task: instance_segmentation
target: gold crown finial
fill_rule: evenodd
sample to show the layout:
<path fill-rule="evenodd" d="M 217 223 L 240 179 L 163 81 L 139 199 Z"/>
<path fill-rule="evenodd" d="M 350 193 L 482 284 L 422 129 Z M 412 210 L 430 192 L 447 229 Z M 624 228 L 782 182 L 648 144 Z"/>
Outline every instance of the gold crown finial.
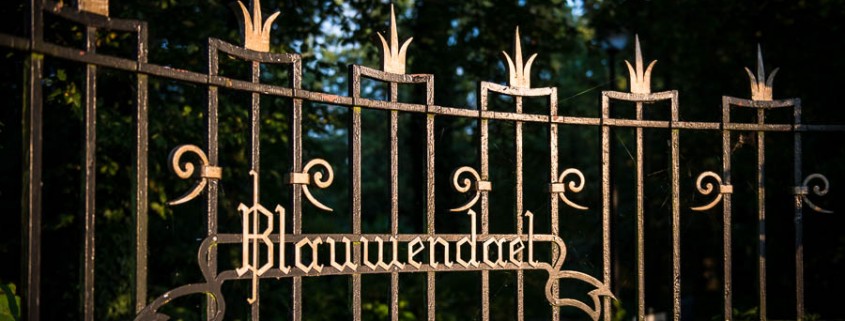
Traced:
<path fill-rule="evenodd" d="M 515 39 L 514 43 L 515 49 L 515 63 L 507 53 L 503 51 L 503 52 L 508 64 L 510 78 L 509 83 L 511 87 L 522 88 L 530 88 L 530 70 L 534 60 L 538 56 L 535 52 L 523 66 L 523 59 L 520 36 L 519 33 L 519 27 L 517 26 L 515 33 Z"/>
<path fill-rule="evenodd" d="M 638 34 L 635 37 L 635 69 L 628 60 L 625 61 L 629 71 L 630 77 L 630 89 L 632 93 L 647 94 L 651 92 L 650 86 L 651 74 L 653 68 L 657 61 L 655 60 L 651 62 L 647 68 L 643 71 L 643 61 Z"/>
<path fill-rule="evenodd" d="M 390 27 L 390 45 L 381 34 L 377 32 L 382 44 L 383 54 L 383 71 L 399 74 L 404 74 L 406 69 L 406 53 L 409 45 L 413 39 L 412 37 L 406 40 L 400 48 L 398 38 L 397 27 L 393 4 L 391 4 Z"/>
<path fill-rule="evenodd" d="M 751 70 L 746 67 L 745 69 L 750 79 L 752 100 L 759 101 L 772 101 L 772 86 L 774 78 L 780 68 L 774 69 L 767 79 L 765 73 L 761 49 L 758 43 L 757 72 L 757 76 L 755 77 Z"/>
<path fill-rule="evenodd" d="M 240 1 L 237 2 L 242 11 L 244 23 L 244 47 L 251 50 L 263 52 L 269 52 L 269 34 L 273 21 L 277 18 L 280 13 L 278 11 L 273 14 L 262 24 L 262 17 L 260 0 L 253 0 L 251 4 L 253 12 L 251 16 L 245 5 Z"/>
<path fill-rule="evenodd" d="M 78 0 L 78 10 L 88 12 L 105 16 L 108 16 L 109 12 L 109 0 Z"/>

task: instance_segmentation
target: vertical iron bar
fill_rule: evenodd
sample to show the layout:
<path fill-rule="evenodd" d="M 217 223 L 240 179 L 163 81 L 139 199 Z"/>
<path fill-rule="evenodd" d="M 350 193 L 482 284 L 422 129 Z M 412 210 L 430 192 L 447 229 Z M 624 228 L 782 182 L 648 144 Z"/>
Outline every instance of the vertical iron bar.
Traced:
<path fill-rule="evenodd" d="M 135 313 L 139 313 L 146 305 L 147 290 L 148 234 L 148 153 L 148 76 L 143 74 L 137 74 L 137 94 L 135 128 L 136 147 L 135 152 L 135 162 L 134 207 L 136 223 L 135 236 L 135 291 Z"/>
<path fill-rule="evenodd" d="M 260 173 L 260 94 L 255 91 L 252 95 L 252 100 L 250 118 L 251 128 L 251 170 Z M 260 320 L 260 290 L 255 290 L 255 300 L 251 306 L 251 320 L 256 321 Z M 260 78 L 260 63 L 253 60 L 251 71 L 252 83 L 257 84 Z M 296 283 L 294 280 L 294 295 L 296 295 Z M 259 281 L 255 281 L 255 287 L 259 288 Z M 257 203 L 259 195 L 255 195 Z"/>
<path fill-rule="evenodd" d="M 673 232 L 672 236 L 673 240 L 673 321 L 679 321 L 681 317 L 681 255 L 680 216 L 679 160 L 679 129 L 671 128 L 671 163 L 672 171 L 671 175 L 672 183 L 672 228 Z M 678 93 L 673 91 L 671 102 L 671 118 L 673 123 L 679 120 L 679 110 Z"/>
<path fill-rule="evenodd" d="M 429 237 L 434 237 L 435 233 L 435 132 L 435 114 L 430 111 L 430 106 L 434 106 L 433 95 L 433 79 L 426 84 L 426 101 L 428 112 L 426 115 L 426 154 L 427 158 L 426 169 L 426 224 Z M 428 321 L 435 321 L 436 315 L 435 311 L 436 295 L 436 283 L 435 272 L 427 272 L 427 316 Z"/>
<path fill-rule="evenodd" d="M 96 82 L 97 66 L 93 64 L 86 64 L 86 99 L 84 117 L 84 172 L 84 241 L 83 290 L 83 313 L 85 321 L 93 321 L 95 317 L 94 312 L 95 304 L 94 297 L 95 289 L 94 285 L 95 279 L 95 223 L 96 218 L 95 207 L 96 175 Z M 88 26 L 86 30 L 86 52 L 96 52 L 96 28 Z"/>
<path fill-rule="evenodd" d="M 389 122 L 390 130 L 389 138 L 390 148 L 390 182 L 391 204 L 390 211 L 391 233 L 394 237 L 398 235 L 398 213 L 399 209 L 398 196 L 398 111 L 391 109 Z M 392 321 L 398 321 L 399 317 L 399 273 L 394 270 L 391 274 L 391 303 L 390 312 Z M 394 103 L 398 101 L 398 86 L 396 82 L 391 82 L 389 88 L 389 100 Z"/>
<path fill-rule="evenodd" d="M 636 192 L 636 210 L 637 220 L 636 224 L 637 242 L 637 284 L 638 294 L 637 298 L 638 312 L 638 320 L 645 320 L 645 268 L 644 259 L 645 253 L 644 234 L 645 230 L 644 219 L 644 196 L 643 163 L 643 150 L 644 146 L 643 141 L 643 127 L 636 127 L 636 185 L 637 183 Z M 636 120 L 642 120 L 643 116 L 643 102 L 636 102 Z"/>
<path fill-rule="evenodd" d="M 758 208 L 759 258 L 758 264 L 759 280 L 760 320 L 767 320 L 766 289 L 766 242 L 765 191 L 765 131 L 757 131 L 757 160 L 758 168 L 757 177 L 758 199 Z M 758 124 L 765 124 L 765 109 L 757 109 L 757 116 Z"/>
<path fill-rule="evenodd" d="M 25 297 L 23 303 L 26 307 L 22 316 L 31 321 L 40 321 L 41 245 L 42 198 L 43 114 L 42 93 L 43 55 L 30 52 L 26 60 L 23 83 L 24 92 L 23 97 L 22 127 L 23 149 L 22 201 L 22 282 Z M 29 0 L 30 11 L 27 17 L 32 49 L 40 42 L 43 36 L 43 17 L 41 0 Z"/>
<path fill-rule="evenodd" d="M 523 121 L 515 121 L 515 135 L 514 139 L 515 149 L 515 173 L 516 177 L 515 196 L 516 201 L 515 210 L 516 231 L 518 235 L 522 235 L 523 225 L 522 215 L 524 211 L 523 206 L 523 148 L 522 144 L 523 136 Z M 516 290 L 517 290 L 516 296 L 517 320 L 523 321 L 524 317 L 523 313 L 524 305 L 524 274 L 522 270 L 517 270 Z M 523 112 L 523 96 L 515 96 L 515 110 L 518 115 Z"/>
<path fill-rule="evenodd" d="M 732 320 L 732 250 L 731 205 L 732 193 L 725 193 L 723 196 L 723 246 L 724 290 L 724 318 L 729 321 Z M 725 185 L 731 185 L 731 132 L 724 126 L 730 123 L 730 103 L 727 97 L 723 97 L 722 118 L 722 154 L 723 179 Z"/>
<path fill-rule="evenodd" d="M 350 191 L 352 226 L 352 233 L 356 235 L 362 233 L 361 224 L 361 108 L 355 105 L 351 111 L 350 119 L 349 140 L 349 144 L 350 180 L 351 184 Z M 352 312 L 354 321 L 361 321 L 361 274 L 352 274 Z M 353 98 L 353 105 L 360 96 L 360 71 L 357 66 L 352 65 L 350 69 L 350 94 Z M 361 256 L 361 244 L 357 241 L 354 248 L 353 257 L 354 262 L 360 267 L 362 263 Z"/>
<path fill-rule="evenodd" d="M 487 109 L 487 103 L 488 95 L 487 88 L 482 88 L 480 97 L 479 116 L 480 145 L 479 149 L 481 180 L 489 181 L 489 159 L 488 155 L 489 151 L 488 144 L 489 141 L 488 120 L 481 117 L 481 113 Z M 489 271 L 484 269 L 481 273 L 481 317 L 482 321 L 489 321 Z M 480 200 L 481 206 L 481 235 L 485 235 L 489 233 L 489 196 L 487 191 L 481 191 L 481 196 Z M 472 244 L 473 248 L 478 245 Z"/>
<path fill-rule="evenodd" d="M 803 235 L 803 197 L 806 196 L 795 193 L 794 199 L 795 211 L 794 216 L 795 236 L 796 286 L 796 316 L 799 321 L 803 320 L 805 315 L 804 300 L 804 258 Z M 794 186 L 798 187 L 803 185 L 801 181 L 803 177 L 802 170 L 802 146 L 801 133 L 798 131 L 794 131 Z M 802 112 L 800 101 L 794 106 L 794 125 L 801 125 Z"/>
<path fill-rule="evenodd" d="M 610 243 L 611 239 L 610 226 L 610 218 L 611 214 L 610 199 L 610 127 L 603 122 L 610 117 L 610 97 L 603 93 L 602 98 L 602 109 L 601 113 L 602 121 L 602 143 L 602 229 L 603 277 L 603 281 L 609 289 L 611 285 L 611 262 L 610 258 L 611 252 Z M 611 321 L 610 297 L 604 297 L 603 305 L 604 311 L 604 321 Z"/>
<path fill-rule="evenodd" d="M 135 122 L 136 138 L 135 163 L 135 200 L 134 208 L 136 221 L 135 228 L 135 287 L 134 294 L 136 315 L 146 306 L 147 296 L 148 254 L 148 147 L 149 143 L 148 128 L 148 75 L 137 73 L 136 118 Z M 139 68 L 147 62 L 147 23 L 142 23 L 137 29 L 138 37 L 137 60 Z"/>
<path fill-rule="evenodd" d="M 302 156 L 303 152 L 302 133 L 302 99 L 293 99 L 293 107 L 291 121 L 292 141 L 291 166 L 293 172 L 298 173 L 302 172 Z M 291 196 L 291 206 L 293 211 L 292 218 L 292 231 L 295 236 L 302 233 L 302 184 L 291 184 L 292 191 Z M 293 302 L 293 320 L 301 320 L 302 302 L 302 278 L 297 276 L 293 278 L 292 282 Z M 295 89 L 301 89 L 301 60 L 296 60 L 292 67 L 291 85 Z M 286 246 L 286 244 L 280 244 L 280 246 Z M 315 256 L 312 260 L 318 260 Z"/>
<path fill-rule="evenodd" d="M 25 314 L 23 314 L 26 320 L 36 321 L 40 319 L 41 241 L 42 157 L 43 130 L 42 99 L 42 90 L 43 56 L 35 53 L 30 53 L 26 61 L 24 76 L 23 113 L 22 125 L 23 133 L 23 159 L 24 169 L 22 177 L 22 187 L 24 191 L 22 196 L 23 258 L 22 262 L 23 277 Z"/>
<path fill-rule="evenodd" d="M 550 182 L 554 182 L 557 180 L 559 159 L 558 140 L 558 125 L 551 122 L 549 131 L 550 151 Z M 559 235 L 559 199 L 557 194 L 551 194 L 550 202 L 551 232 L 554 236 Z M 558 112 L 557 103 L 557 89 L 553 87 L 549 98 L 550 120 L 557 116 Z M 553 306 L 551 316 L 552 321 L 556 321 L 560 319 L 560 308 Z M 561 249 L 557 245 L 552 245 L 552 258 L 559 258 Z M 559 282 L 555 282 L 552 286 L 552 293 L 555 299 L 559 297 Z"/>
<path fill-rule="evenodd" d="M 208 93 L 207 138 L 208 157 L 210 166 L 218 166 L 219 159 L 218 126 L 219 117 L 218 110 L 218 86 L 208 86 Z M 218 180 L 208 180 L 206 204 L 207 214 L 207 236 L 211 236 L 217 234 L 218 228 Z M 209 43 L 209 76 L 215 76 L 218 74 L 218 47 Z M 214 246 L 209 249 L 206 263 L 211 275 L 216 277 L 217 273 L 217 247 Z M 205 303 L 206 307 L 206 320 L 210 321 L 215 319 L 217 311 L 215 302 L 216 298 L 208 296 Z"/>

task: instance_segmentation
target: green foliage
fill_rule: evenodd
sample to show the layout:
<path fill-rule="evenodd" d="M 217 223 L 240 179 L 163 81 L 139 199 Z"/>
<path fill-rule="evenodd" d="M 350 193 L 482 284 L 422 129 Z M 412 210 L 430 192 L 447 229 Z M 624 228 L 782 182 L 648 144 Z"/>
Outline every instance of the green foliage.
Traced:
<path fill-rule="evenodd" d="M 16 293 L 16 287 L 14 283 L 3 283 L 0 279 L 0 321 L 19 321 L 21 317 L 21 298 Z"/>

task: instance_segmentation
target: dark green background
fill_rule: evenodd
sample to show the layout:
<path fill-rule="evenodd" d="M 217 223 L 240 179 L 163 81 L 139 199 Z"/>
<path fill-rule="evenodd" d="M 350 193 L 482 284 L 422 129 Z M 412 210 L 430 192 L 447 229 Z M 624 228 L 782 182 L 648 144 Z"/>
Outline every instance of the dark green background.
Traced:
<path fill-rule="evenodd" d="M 653 75 L 652 90 L 680 90 L 680 120 L 719 122 L 722 96 L 750 97 L 745 67 L 756 68 L 756 45 L 762 44 L 767 69 L 782 68 L 775 81 L 774 98 L 800 97 L 804 104 L 804 123 L 845 124 L 841 110 L 845 5 L 842 1 L 744 1 L 722 0 L 584 1 L 396 0 L 400 37 L 415 37 L 408 52 L 408 72 L 435 74 L 435 104 L 475 109 L 477 81 L 506 82 L 507 76 L 500 51 L 511 51 L 514 27 L 520 26 L 524 53 L 539 52 L 532 74 L 533 87 L 558 87 L 560 115 L 598 117 L 601 89 L 628 90 L 623 59 L 633 59 L 633 34 L 639 34 L 646 59 L 659 59 Z M 44 190 L 42 318 L 46 320 L 80 320 L 82 223 L 81 190 L 83 65 L 46 56 L 44 72 Z M 164 204 L 191 187 L 167 171 L 167 153 L 180 143 L 204 145 L 207 96 L 204 86 L 150 77 L 150 298 L 178 286 L 202 280 L 194 256 L 205 229 L 201 200 L 173 208 Z M 101 67 L 98 78 L 96 319 L 123 320 L 132 318 L 133 224 L 131 209 L 134 75 Z M 280 10 L 271 39 L 271 51 L 303 54 L 303 88 L 346 95 L 348 63 L 379 67 L 377 32 L 387 32 L 389 5 L 380 1 L 264 1 L 264 14 Z M 722 320 L 721 211 L 693 212 L 687 209 L 710 200 L 695 194 L 694 180 L 701 171 L 721 169 L 719 132 L 681 132 L 682 306 L 685 320 Z M 845 266 L 843 133 L 806 133 L 804 140 L 804 173 L 825 173 L 832 183 L 831 193 L 815 202 L 838 214 L 805 213 L 806 310 L 813 319 L 845 320 L 838 293 L 845 284 L 841 272 Z M 111 1 L 111 16 L 149 22 L 150 63 L 206 72 L 208 36 L 240 44 L 237 14 L 229 1 L 167 0 Z M 0 282 L 21 285 L 21 96 L 26 53 L 0 47 L 2 79 L 0 117 Z M 771 319 L 794 319 L 794 235 L 790 189 L 792 182 L 792 134 L 770 134 L 767 139 L 768 314 Z M 561 168 L 581 168 L 588 179 L 585 191 L 570 198 L 591 208 L 583 213 L 562 207 L 560 231 L 569 248 L 565 268 L 601 275 L 600 134 L 596 127 L 560 126 Z M 647 303 L 656 312 L 671 311 L 671 207 L 666 130 L 647 130 L 645 167 Z M 734 137 L 733 267 L 735 319 L 756 319 L 757 298 L 756 147 L 755 134 Z M 333 186 L 314 195 L 336 210 L 329 214 L 305 205 L 305 233 L 349 232 L 346 108 L 305 103 L 305 159 L 324 158 L 334 165 L 336 177 Z M 250 201 L 247 93 L 220 90 L 220 163 L 225 169 L 220 196 L 221 232 L 240 231 L 239 203 Z M 616 245 L 619 249 L 618 318 L 628 320 L 636 313 L 634 221 L 633 129 L 620 129 L 612 134 L 618 196 Z M 467 218 L 446 212 L 466 200 L 449 186 L 450 170 L 477 162 L 477 124 L 472 120 L 443 117 L 437 119 L 437 233 L 467 233 Z M 364 110 L 363 232 L 388 232 L 387 113 Z M 419 114 L 400 117 L 400 232 L 424 232 L 424 120 Z M 289 169 L 288 100 L 262 96 L 262 203 L 269 208 L 287 204 L 288 194 L 282 179 Z M 491 232 L 513 232 L 513 123 L 491 121 Z M 548 232 L 548 150 L 545 126 L 530 124 L 525 126 L 525 208 L 537 214 L 537 233 Z M 303 310 L 306 321 L 350 319 L 349 277 L 306 278 Z M 437 320 L 470 320 L 479 318 L 478 273 L 444 273 L 438 276 Z M 494 271 L 491 275 L 492 320 L 514 319 L 515 273 Z M 424 319 L 425 276 L 421 274 L 401 275 L 400 320 Z M 364 276 L 364 319 L 387 319 L 389 275 Z M 262 318 L 287 319 L 291 310 L 289 280 L 262 282 Z M 543 294 L 545 272 L 526 273 L 526 319 L 547 320 L 550 310 Z M 47 41 L 81 48 L 84 27 L 52 17 L 44 20 Z M 0 32 L 25 37 L 27 5 L 14 1 L 0 3 Z M 226 283 L 227 319 L 247 320 L 249 282 Z M 128 57 L 135 51 L 132 34 L 102 32 L 98 51 Z M 201 295 L 173 301 L 166 310 L 176 320 L 199 320 Z M 604 38 L 621 31 L 632 40 L 611 60 Z M 222 56 L 222 73 L 246 80 L 249 66 Z M 221 248 L 221 268 L 239 266 L 239 246 Z M 667 103 L 648 107 L 647 119 L 667 119 Z M 272 68 L 263 73 L 262 82 L 283 83 L 288 75 Z M 403 101 L 423 102 L 419 89 L 402 88 Z M 365 82 L 368 97 L 385 97 L 385 87 Z M 563 284 L 563 294 L 579 297 L 585 290 L 575 284 Z M 548 113 L 543 102 L 528 100 L 526 112 Z M 790 112 L 773 112 L 767 122 L 791 122 Z M 561 310 L 565 319 L 587 319 L 583 313 L 569 307 Z M 494 98 L 491 110 L 512 110 L 509 100 Z M 632 117 L 631 106 L 620 104 L 613 116 Z M 753 121 L 752 112 L 735 114 L 736 121 Z M 615 65 L 616 78 L 609 78 L 608 64 Z"/>

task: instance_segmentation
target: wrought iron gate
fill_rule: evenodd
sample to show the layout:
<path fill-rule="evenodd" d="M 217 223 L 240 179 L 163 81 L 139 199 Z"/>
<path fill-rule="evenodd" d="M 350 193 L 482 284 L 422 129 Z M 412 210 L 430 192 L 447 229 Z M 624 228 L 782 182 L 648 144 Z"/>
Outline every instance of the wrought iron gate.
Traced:
<path fill-rule="evenodd" d="M 634 65 L 629 64 L 631 92 L 603 91 L 600 118 L 559 115 L 556 87 L 531 88 L 530 73 L 536 54 L 524 61 L 517 28 L 514 57 L 505 54 L 510 76 L 508 85 L 480 82 L 477 109 L 440 106 L 434 104 L 434 74 L 405 74 L 405 59 L 410 39 L 400 45 L 393 15 L 389 40 L 379 34 L 384 53 L 382 70 L 356 65 L 349 66 L 349 96 L 340 96 L 303 89 L 301 55 L 269 53 L 270 29 L 279 12 L 264 20 L 257 0 L 249 11 L 241 2 L 245 39 L 243 47 L 215 39 L 208 39 L 209 70 L 207 74 L 169 68 L 148 62 L 147 23 L 108 18 L 108 0 L 80 0 L 78 9 L 47 0 L 31 0 L 30 39 L 0 34 L 0 45 L 30 53 L 27 60 L 24 132 L 24 218 L 25 314 L 28 320 L 39 320 L 41 284 L 41 186 L 43 140 L 41 79 L 44 59 L 53 57 L 85 64 L 84 153 L 84 246 L 83 319 L 94 320 L 96 105 L 98 68 L 104 67 L 133 72 L 137 77 L 134 205 L 136 258 L 134 300 L 138 320 L 164 320 L 158 309 L 177 297 L 208 293 L 206 317 L 210 320 L 224 319 L 226 303 L 220 288 L 225 281 L 251 281 L 252 320 L 259 320 L 260 283 L 280 278 L 292 278 L 292 320 L 302 320 L 302 278 L 324 275 L 349 275 L 351 282 L 353 319 L 360 320 L 362 274 L 382 273 L 391 275 L 390 319 L 399 320 L 399 273 L 424 273 L 427 277 L 427 318 L 434 321 L 436 308 L 435 275 L 446 270 L 481 274 L 481 319 L 490 319 L 489 271 L 510 270 L 517 272 L 516 319 L 523 320 L 524 270 L 544 270 L 549 273 L 545 295 L 551 306 L 552 320 L 558 320 L 561 306 L 578 308 L 593 320 L 612 318 L 611 229 L 611 129 L 634 128 L 636 132 L 636 164 L 637 316 L 645 319 L 644 218 L 643 190 L 644 128 L 670 130 L 673 320 L 681 319 L 681 214 L 679 166 L 681 131 L 714 131 L 722 134 L 722 168 L 701 173 L 695 184 L 701 194 L 714 197 L 708 204 L 689 208 L 693 211 L 707 211 L 722 204 L 724 231 L 724 313 L 728 319 L 732 315 L 731 230 L 732 215 L 731 154 L 732 133 L 752 130 L 760 143 L 768 132 L 793 132 L 796 311 L 799 320 L 804 318 L 802 217 L 805 205 L 818 213 L 827 211 L 813 204 L 808 194 L 825 195 L 830 185 L 823 174 L 805 174 L 802 165 L 802 133 L 814 131 L 845 131 L 845 126 L 802 124 L 800 99 L 772 100 L 772 83 L 776 70 L 766 78 L 760 53 L 756 75 L 749 70 L 753 98 L 723 97 L 722 122 L 680 121 L 678 91 L 651 92 L 650 79 L 654 62 L 645 67 L 638 38 Z M 182 286 L 153 299 L 147 297 L 148 228 L 148 77 L 156 77 L 208 87 L 207 145 L 179 145 L 171 152 L 169 163 L 177 177 L 196 182 L 189 192 L 168 204 L 176 206 L 204 195 L 207 212 L 207 234 L 196 256 L 206 282 Z M 558 130 L 560 126 L 600 127 L 601 151 L 602 275 L 594 276 L 565 268 L 566 247 L 558 229 L 561 206 L 583 211 L 572 195 L 590 187 L 590 180 L 577 168 L 560 169 Z M 302 234 L 302 199 L 325 212 L 333 209 L 313 196 L 309 188 L 329 188 L 334 178 L 333 165 L 322 159 L 303 159 L 302 116 L 304 100 L 350 108 L 348 165 L 350 169 L 351 232 L 342 234 Z M 252 202 L 241 203 L 243 233 L 218 233 L 218 185 L 224 170 L 218 162 L 218 90 L 222 88 L 250 93 Z M 446 212 L 435 206 L 435 163 L 435 119 L 446 115 L 478 121 L 478 165 L 456 167 L 451 180 L 456 191 L 470 195 L 467 203 L 449 211 L 466 214 L 473 228 L 465 234 L 437 234 L 433 218 Z M 389 112 L 390 234 L 363 234 L 361 224 L 362 108 Z M 260 98 L 267 95 L 292 99 L 290 173 L 286 178 L 292 197 L 287 205 L 264 206 L 259 199 L 259 166 Z M 399 234 L 399 115 L 403 113 L 425 114 L 426 233 Z M 488 123 L 491 119 L 515 123 L 515 231 L 509 235 L 489 233 L 489 193 L 496 185 L 489 177 Z M 549 158 L 548 198 L 551 225 L 549 234 L 534 234 L 534 215 L 523 205 L 523 127 L 527 122 L 547 127 Z M 44 41 L 43 27 L 45 13 L 85 25 L 87 35 L 84 51 Z M 134 60 L 96 53 L 96 31 L 104 29 L 137 33 L 137 56 Z M 759 250 L 765 253 L 765 143 L 757 144 Z M 252 79 L 246 82 L 218 74 L 220 53 L 250 62 Z M 559 296 L 560 279 L 577 279 L 593 287 L 586 302 Z M 264 84 L 259 81 L 260 65 L 278 65 L 289 70 L 291 77 L 289 85 Z M 243 257 L 239 268 L 218 263 L 217 244 L 241 244 Z M 388 84 L 389 100 L 383 101 L 362 97 L 361 81 L 366 78 Z M 397 87 L 402 83 L 425 86 L 425 104 L 399 102 Z M 643 108 L 659 102 L 670 104 L 670 121 L 644 120 Z M 760 317 L 766 319 L 766 257 L 760 256 L 758 264 Z M 513 112 L 487 110 L 490 93 L 512 96 L 515 103 Z M 536 96 L 549 102 L 547 114 L 523 113 L 523 98 Z M 766 124 L 767 110 L 792 109 L 793 123 Z M 613 103 L 634 103 L 636 118 L 628 119 L 610 117 Z M 732 108 L 756 109 L 757 123 L 731 122 Z M 534 256 L 534 245 L 551 247 L 551 261 L 542 263 Z M 324 262 L 318 260 L 318 251 L 330 251 L 331 260 Z M 198 164 L 182 160 L 186 153 L 198 157 Z M 391 261 L 385 262 L 384 249 L 391 253 Z"/>

